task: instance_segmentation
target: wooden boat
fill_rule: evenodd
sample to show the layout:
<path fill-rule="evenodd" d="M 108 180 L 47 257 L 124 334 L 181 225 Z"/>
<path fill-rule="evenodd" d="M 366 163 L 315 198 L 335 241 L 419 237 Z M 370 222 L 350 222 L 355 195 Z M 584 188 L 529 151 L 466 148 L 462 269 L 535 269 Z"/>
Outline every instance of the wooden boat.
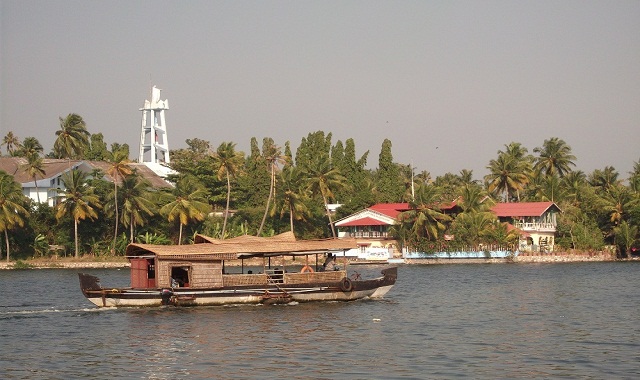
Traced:
<path fill-rule="evenodd" d="M 156 307 L 166 305 L 193 306 L 240 304 L 279 304 L 293 302 L 332 301 L 349 301 L 358 299 L 383 297 L 394 285 L 397 277 L 397 267 L 385 268 L 379 278 L 364 280 L 356 273 L 349 278 L 345 261 L 339 270 L 322 271 L 317 257 L 351 249 L 356 246 L 355 240 L 347 239 L 305 240 L 297 241 L 291 232 L 268 238 L 245 236 L 223 240 L 217 240 L 198 234 L 193 245 L 168 246 L 141 244 L 130 244 L 125 252 L 131 263 L 131 286 L 124 288 L 101 287 L 99 278 L 89 274 L 79 273 L 81 290 L 87 299 L 99 307 Z M 261 262 L 259 273 L 254 273 L 244 266 L 247 260 Z M 316 265 L 309 265 L 309 258 L 314 256 Z M 296 257 L 295 265 L 287 258 Z"/>

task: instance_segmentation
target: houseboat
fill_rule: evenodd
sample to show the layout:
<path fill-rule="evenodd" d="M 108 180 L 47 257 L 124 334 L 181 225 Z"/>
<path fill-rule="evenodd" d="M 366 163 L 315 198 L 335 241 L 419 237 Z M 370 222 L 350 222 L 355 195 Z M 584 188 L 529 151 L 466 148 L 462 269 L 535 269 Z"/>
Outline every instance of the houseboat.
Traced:
<path fill-rule="evenodd" d="M 219 240 L 197 234 L 194 245 L 167 245 L 131 244 L 127 247 L 126 254 L 131 264 L 131 287 L 121 288 L 102 287 L 97 276 L 79 273 L 81 289 L 86 298 L 98 307 L 129 307 L 194 306 L 240 304 L 263 304 L 322 301 L 348 301 L 365 298 L 381 298 L 394 286 L 397 276 L 397 267 L 390 267 L 382 270 L 382 276 L 371 279 L 361 279 L 359 274 L 347 275 L 347 260 L 333 264 L 336 253 L 355 248 L 355 239 L 296 240 L 293 233 L 289 232 L 269 238 L 248 236 Z M 318 264 L 324 260 L 330 262 L 326 269 Z"/>

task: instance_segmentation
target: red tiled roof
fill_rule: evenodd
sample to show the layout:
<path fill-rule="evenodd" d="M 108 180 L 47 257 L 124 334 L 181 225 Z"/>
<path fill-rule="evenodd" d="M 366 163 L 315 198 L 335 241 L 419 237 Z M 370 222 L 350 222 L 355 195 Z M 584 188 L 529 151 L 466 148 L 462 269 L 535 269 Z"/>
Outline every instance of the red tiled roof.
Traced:
<path fill-rule="evenodd" d="M 378 203 L 368 208 L 370 209 L 395 219 L 401 212 L 406 211 L 410 209 L 409 203 Z"/>
<path fill-rule="evenodd" d="M 513 217 L 536 216 L 540 216 L 552 206 L 557 208 L 553 202 L 521 202 L 517 203 L 497 203 L 491 210 L 499 217 Z"/>
<path fill-rule="evenodd" d="M 340 225 L 339 227 L 352 226 L 369 226 L 388 225 L 388 223 L 369 217 L 365 217 L 365 218 L 353 220 Z"/>

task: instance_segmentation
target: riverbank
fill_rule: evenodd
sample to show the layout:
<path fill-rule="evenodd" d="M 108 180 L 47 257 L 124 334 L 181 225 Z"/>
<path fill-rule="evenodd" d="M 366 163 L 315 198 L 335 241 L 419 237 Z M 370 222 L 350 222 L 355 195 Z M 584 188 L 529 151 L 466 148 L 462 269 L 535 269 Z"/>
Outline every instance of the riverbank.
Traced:
<path fill-rule="evenodd" d="M 559 253 L 552 255 L 520 255 L 513 258 L 501 259 L 497 258 L 491 259 L 405 259 L 403 264 L 474 264 L 507 263 L 554 263 L 587 262 L 634 261 L 640 261 L 640 258 L 624 259 L 617 259 L 613 254 L 602 252 L 595 253 Z M 8 263 L 4 261 L 0 262 L 0 270 L 19 269 L 50 269 L 54 268 L 79 269 L 129 268 L 130 264 L 125 257 L 99 257 L 85 256 L 80 258 L 67 257 L 63 258 L 36 259 L 13 261 Z M 385 262 L 358 263 L 354 262 L 350 265 L 362 264 L 377 265 L 389 265 Z M 286 260 L 285 265 L 296 265 L 302 262 Z M 261 260 L 254 263 L 245 261 L 245 265 L 263 265 Z"/>

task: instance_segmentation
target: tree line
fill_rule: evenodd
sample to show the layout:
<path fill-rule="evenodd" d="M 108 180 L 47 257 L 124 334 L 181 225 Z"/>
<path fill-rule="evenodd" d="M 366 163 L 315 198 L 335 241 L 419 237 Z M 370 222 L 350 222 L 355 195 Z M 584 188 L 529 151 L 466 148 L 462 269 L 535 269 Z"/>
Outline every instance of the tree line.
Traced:
<path fill-rule="evenodd" d="M 401 245 L 424 251 L 440 250 L 444 247 L 486 244 L 514 245 L 518 240 L 517 232 L 500 223 L 490 209 L 497 202 L 553 201 L 561 208 L 556 240 L 557 249 L 601 250 L 607 245 L 617 247 L 618 254 L 629 256 L 638 245 L 638 224 L 640 220 L 640 159 L 626 180 L 610 165 L 587 174 L 577 169 L 570 145 L 553 136 L 531 151 L 518 142 L 507 143 L 487 165 L 489 173 L 481 180 L 474 179 L 472 171 L 466 169 L 433 178 L 428 171 L 416 172 L 411 165 L 394 162 L 390 139 L 383 140 L 376 169 L 367 169 L 369 151 L 357 157 L 354 139 L 333 142 L 331 133 L 316 131 L 302 139 L 294 154 L 289 141 L 280 146 L 272 138 L 252 138 L 249 153 L 238 151 L 234 142 L 222 142 L 216 147 L 201 138 L 186 139 L 187 148 L 170 151 L 171 167 L 176 173 L 167 179 L 175 185 L 167 189 L 154 188 L 130 166 L 128 144 L 113 143 L 108 150 L 101 133 L 90 134 L 81 115 L 71 114 L 61 119 L 52 151 L 45 155 L 42 146 L 35 137 L 19 138 L 10 131 L 1 141 L 7 155 L 26 158 L 23 168 L 34 181 L 46 175 L 43 158 L 104 161 L 109 163 L 108 175 L 115 180 L 109 183 L 101 172 L 83 173 L 74 169 L 63 175 L 64 189 L 58 191 L 56 206 L 30 201 L 10 174 L 0 172 L 0 226 L 5 242 L 2 251 L 6 259 L 49 255 L 49 245 L 62 246 L 75 254 L 122 255 L 128 243 L 180 244 L 190 242 L 197 232 L 220 239 L 247 234 L 267 236 L 291 230 L 299 238 L 336 237 L 335 220 L 377 203 L 409 202 L 410 210 L 402 213 L 392 231 Z M 462 211 L 455 215 L 447 214 L 442 206 L 455 201 Z M 327 205 L 335 203 L 343 205 L 333 213 Z M 454 240 L 445 240 L 444 235 L 456 236 Z"/>

